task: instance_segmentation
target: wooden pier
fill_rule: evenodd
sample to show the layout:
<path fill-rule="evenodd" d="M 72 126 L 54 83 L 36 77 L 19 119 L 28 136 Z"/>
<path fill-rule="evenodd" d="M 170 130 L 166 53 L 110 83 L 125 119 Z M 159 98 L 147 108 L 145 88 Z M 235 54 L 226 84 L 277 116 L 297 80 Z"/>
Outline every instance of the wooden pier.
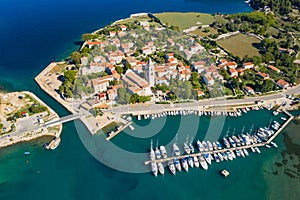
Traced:
<path fill-rule="evenodd" d="M 145 165 L 147 165 L 153 162 L 165 162 L 176 159 L 176 158 L 179 159 L 186 158 L 190 156 L 194 157 L 195 156 L 199 156 L 205 154 L 209 154 L 220 153 L 230 151 L 232 151 L 244 149 L 248 149 L 252 147 L 259 147 L 267 145 L 265 144 L 270 144 L 276 137 L 289 123 L 294 117 L 288 112 L 284 110 L 283 111 L 284 113 L 289 116 L 289 119 L 285 121 L 285 122 L 266 142 L 264 142 L 253 144 L 235 147 L 221 149 L 217 150 L 201 152 L 196 153 L 192 154 L 183 155 L 172 157 L 165 158 L 161 159 L 151 160 L 145 161 Z"/>
<path fill-rule="evenodd" d="M 114 137 L 126 128 L 134 122 L 128 122 L 128 123 L 119 128 L 118 130 L 107 137 L 106 140 L 108 141 Z"/>

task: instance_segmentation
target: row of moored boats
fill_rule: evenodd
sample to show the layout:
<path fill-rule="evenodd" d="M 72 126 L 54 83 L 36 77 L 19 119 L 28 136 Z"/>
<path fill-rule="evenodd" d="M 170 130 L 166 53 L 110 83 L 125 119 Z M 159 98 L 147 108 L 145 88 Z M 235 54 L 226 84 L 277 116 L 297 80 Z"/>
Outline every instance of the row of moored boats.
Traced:
<path fill-rule="evenodd" d="M 232 116 L 237 117 L 242 115 L 242 113 L 246 113 L 251 110 L 259 110 L 264 108 L 261 106 L 254 106 L 252 107 L 247 107 L 239 109 L 236 110 L 238 111 L 206 111 L 188 110 L 180 110 L 166 111 L 159 113 L 152 114 L 148 114 L 144 115 L 144 119 L 154 119 L 167 116 L 185 115 L 189 115 L 208 116 Z"/>
<path fill-rule="evenodd" d="M 232 160 L 238 157 L 245 157 L 249 155 L 249 149 L 253 152 L 261 153 L 260 149 L 254 144 L 264 144 L 268 148 L 277 147 L 277 144 L 273 142 L 270 142 L 270 145 L 265 142 L 280 128 L 280 124 L 274 120 L 268 129 L 267 127 L 257 129 L 256 134 L 243 133 L 239 135 L 235 135 L 224 137 L 221 142 L 217 141 L 213 142 L 207 141 L 197 141 L 196 143 L 198 150 L 197 154 L 194 147 L 192 143 L 185 142 L 183 145 L 184 153 L 182 157 L 179 148 L 175 142 L 172 147 L 173 153 L 172 159 L 168 159 L 167 165 L 171 173 L 175 175 L 177 171 L 182 171 L 182 169 L 188 172 L 189 168 L 197 167 L 201 167 L 206 170 L 207 170 L 210 164 L 214 161 L 218 162 Z M 151 168 L 154 175 L 157 176 L 159 171 L 160 175 L 165 173 L 163 162 L 158 162 L 168 157 L 166 149 L 164 146 L 157 146 L 154 150 L 152 147 L 152 141 L 151 143 L 150 154 L 151 164 Z"/>

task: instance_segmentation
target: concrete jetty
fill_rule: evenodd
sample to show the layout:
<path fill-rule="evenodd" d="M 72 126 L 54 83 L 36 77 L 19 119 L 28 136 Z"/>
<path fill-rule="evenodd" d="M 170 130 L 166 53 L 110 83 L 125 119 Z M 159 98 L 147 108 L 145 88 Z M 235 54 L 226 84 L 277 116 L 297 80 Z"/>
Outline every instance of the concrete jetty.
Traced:
<path fill-rule="evenodd" d="M 106 139 L 108 141 L 117 135 L 126 128 L 134 122 L 129 122 L 120 128 L 115 132 L 109 135 Z"/>
<path fill-rule="evenodd" d="M 289 116 L 289 119 L 286 121 L 285 122 L 276 132 L 272 135 L 266 143 L 269 144 L 273 141 L 282 130 L 289 124 L 292 119 L 294 119 L 294 116 L 289 113 L 288 111 L 284 110 L 282 110 L 285 114 Z"/>

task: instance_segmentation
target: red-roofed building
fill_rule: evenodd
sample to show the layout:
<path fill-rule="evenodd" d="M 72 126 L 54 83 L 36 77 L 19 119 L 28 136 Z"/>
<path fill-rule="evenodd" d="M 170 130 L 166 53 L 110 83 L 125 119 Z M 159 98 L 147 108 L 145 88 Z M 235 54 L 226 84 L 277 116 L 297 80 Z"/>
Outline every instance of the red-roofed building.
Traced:
<path fill-rule="evenodd" d="M 243 76 L 245 71 L 245 69 L 241 68 L 237 68 L 236 71 L 240 74 L 238 75 Z"/>
<path fill-rule="evenodd" d="M 101 43 L 101 41 L 88 41 L 87 44 L 89 47 L 90 48 L 93 46 L 97 45 L 98 47 Z"/>
<path fill-rule="evenodd" d="M 268 68 L 278 73 L 280 73 L 280 71 L 277 67 L 270 65 L 269 64 Z"/>
<path fill-rule="evenodd" d="M 199 89 L 197 89 L 195 90 L 197 97 L 200 97 L 205 95 L 205 93 Z"/>
<path fill-rule="evenodd" d="M 256 75 L 261 78 L 265 80 L 268 79 L 269 79 L 269 75 L 265 73 L 261 72 L 258 72 Z"/>
<path fill-rule="evenodd" d="M 250 69 L 254 67 L 254 64 L 251 62 L 245 62 L 247 63 L 243 63 L 243 68 L 246 69 Z"/>
<path fill-rule="evenodd" d="M 107 95 L 109 100 L 115 100 L 117 96 L 117 93 L 115 89 L 108 89 L 107 91 Z"/>
<path fill-rule="evenodd" d="M 254 89 L 248 86 L 246 86 L 245 89 L 246 92 L 251 95 L 255 94 L 254 90 L 252 90 Z"/>
<path fill-rule="evenodd" d="M 127 27 L 126 26 L 122 24 L 120 27 L 122 31 L 126 31 L 127 29 Z"/>
<path fill-rule="evenodd" d="M 104 92 L 100 92 L 98 95 L 99 100 L 102 101 L 106 101 L 107 97 L 106 98 L 106 93 Z"/>
<path fill-rule="evenodd" d="M 227 62 L 226 66 L 229 68 L 233 69 L 237 67 L 237 63 L 233 61 L 234 62 Z"/>
<path fill-rule="evenodd" d="M 234 68 L 230 68 L 229 70 L 230 74 L 230 77 L 237 77 L 238 75 L 237 69 L 236 71 Z"/>
<path fill-rule="evenodd" d="M 281 79 L 277 81 L 277 85 L 283 89 L 285 89 L 289 87 L 289 83 L 282 79 Z"/>
<path fill-rule="evenodd" d="M 109 32 L 110 36 L 110 37 L 114 37 L 116 35 L 116 31 L 111 31 Z"/>

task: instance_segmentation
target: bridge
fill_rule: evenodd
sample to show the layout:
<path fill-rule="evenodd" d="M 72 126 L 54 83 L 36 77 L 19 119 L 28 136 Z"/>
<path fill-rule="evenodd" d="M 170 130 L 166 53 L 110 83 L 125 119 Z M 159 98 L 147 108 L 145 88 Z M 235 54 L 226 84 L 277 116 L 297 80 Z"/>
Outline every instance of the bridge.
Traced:
<path fill-rule="evenodd" d="M 79 118 L 84 116 L 84 114 L 70 114 L 72 115 L 65 116 L 61 118 L 55 119 L 45 123 L 44 126 L 49 127 L 55 126 L 61 124 L 71 121 L 78 119 L 79 119 Z"/>

